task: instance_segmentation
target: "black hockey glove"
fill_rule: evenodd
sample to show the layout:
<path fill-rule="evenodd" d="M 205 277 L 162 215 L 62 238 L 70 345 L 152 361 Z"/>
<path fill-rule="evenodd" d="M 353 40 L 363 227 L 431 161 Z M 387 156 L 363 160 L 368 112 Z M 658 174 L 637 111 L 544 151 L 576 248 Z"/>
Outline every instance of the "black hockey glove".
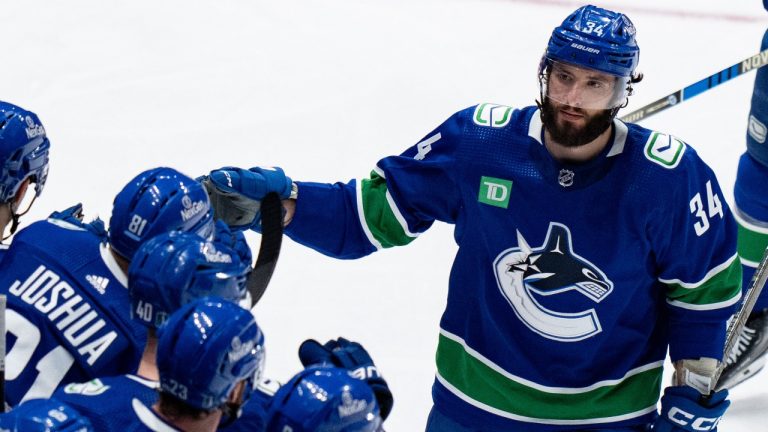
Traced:
<path fill-rule="evenodd" d="M 393 404 L 393 396 L 386 382 L 378 371 L 370 355 L 361 344 L 340 337 L 336 340 L 331 340 L 322 345 L 318 341 L 311 339 L 304 341 L 299 348 L 299 359 L 305 367 L 322 363 L 327 363 L 349 370 L 354 377 L 366 381 L 373 391 L 378 402 L 382 419 L 385 420 L 391 412 Z"/>

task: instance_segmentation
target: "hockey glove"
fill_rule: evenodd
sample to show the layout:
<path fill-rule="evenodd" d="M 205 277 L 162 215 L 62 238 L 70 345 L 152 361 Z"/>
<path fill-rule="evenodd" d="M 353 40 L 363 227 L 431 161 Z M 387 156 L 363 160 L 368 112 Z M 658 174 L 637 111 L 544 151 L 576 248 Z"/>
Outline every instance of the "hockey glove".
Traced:
<path fill-rule="evenodd" d="M 299 348 L 299 359 L 305 367 L 322 363 L 329 363 L 349 370 L 354 377 L 366 381 L 373 391 L 379 405 L 382 420 L 385 420 L 390 413 L 393 405 L 393 396 L 386 382 L 378 371 L 370 355 L 361 344 L 340 337 L 336 340 L 331 340 L 322 345 L 318 341 L 311 339 L 304 341 Z"/>
<path fill-rule="evenodd" d="M 48 218 L 51 219 L 62 220 L 78 227 L 89 231 L 93 233 L 106 242 L 107 236 L 107 231 L 104 222 L 98 217 L 88 223 L 83 222 L 84 215 L 83 214 L 82 204 L 79 203 L 62 211 L 53 212 Z"/>
<path fill-rule="evenodd" d="M 211 171 L 208 175 L 197 179 L 205 186 L 214 209 L 214 217 L 223 221 L 232 228 L 237 230 L 250 229 L 259 230 L 261 217 L 260 213 L 261 201 L 268 193 L 275 192 L 282 199 L 291 198 L 293 182 L 290 178 L 286 176 L 281 168 L 267 168 L 255 167 L 248 170 L 234 167 L 225 167 Z"/>
<path fill-rule="evenodd" d="M 717 426 L 730 403 L 727 399 L 728 393 L 727 389 L 713 393 L 705 403 L 702 399 L 702 395 L 694 388 L 687 386 L 672 386 L 666 388 L 661 401 L 661 413 L 653 425 L 652 432 L 698 432 L 702 431 L 717 432 Z"/>

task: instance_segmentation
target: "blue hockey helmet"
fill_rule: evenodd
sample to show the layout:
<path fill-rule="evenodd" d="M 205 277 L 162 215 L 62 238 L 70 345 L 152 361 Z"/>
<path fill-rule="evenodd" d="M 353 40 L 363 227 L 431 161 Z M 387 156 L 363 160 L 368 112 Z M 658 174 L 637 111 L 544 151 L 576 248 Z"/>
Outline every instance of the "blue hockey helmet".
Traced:
<path fill-rule="evenodd" d="M 160 377 L 161 390 L 197 409 L 210 410 L 224 406 L 234 388 L 241 380 L 246 382 L 243 401 L 247 400 L 263 369 L 264 357 L 264 337 L 251 312 L 231 302 L 213 296 L 193 301 L 172 314 L 165 324 L 158 329 L 157 365 Z"/>
<path fill-rule="evenodd" d="M 42 191 L 47 178 L 49 163 L 49 154 L 50 144 L 43 126 L 36 114 L 9 103 L 0 101 L 0 166 L 2 170 L 0 177 L 0 202 L 8 202 L 14 198 L 24 180 L 31 179 L 35 184 L 35 196 L 39 195 Z"/>
<path fill-rule="evenodd" d="M 546 50 L 545 59 L 552 61 L 558 61 L 596 70 L 620 77 L 631 77 L 639 61 L 639 48 L 635 39 L 636 30 L 632 22 L 626 15 L 591 5 L 587 5 L 579 8 L 571 14 L 557 27 L 553 31 Z"/>
<path fill-rule="evenodd" d="M 193 232 L 205 238 L 212 238 L 214 231 L 213 213 L 206 190 L 199 182 L 171 168 L 161 167 L 142 172 L 128 183 L 115 197 L 109 227 L 109 241 L 112 248 L 124 258 L 131 260 L 136 251 L 143 242 L 156 235 L 170 231 L 180 231 Z"/>
<path fill-rule="evenodd" d="M 184 232 L 167 232 L 154 237 L 143 244 L 134 255 L 128 270 L 128 288 L 131 301 L 131 316 L 148 326 L 157 328 L 175 311 L 184 305 L 196 299 L 208 296 L 220 297 L 237 303 L 244 298 L 246 293 L 246 278 L 250 263 L 243 263 L 235 251 L 219 241 L 219 237 L 212 241 L 207 241 L 195 234 Z"/>
<path fill-rule="evenodd" d="M 89 420 L 71 407 L 55 399 L 32 399 L 24 402 L 6 413 L 0 415 L 0 430 L 12 432 L 90 432 L 94 430 Z"/>
<path fill-rule="evenodd" d="M 290 430 L 294 432 L 372 432 L 381 430 L 382 421 L 374 393 L 365 381 L 355 378 L 345 369 L 328 365 L 310 366 L 296 375 L 287 383 L 280 387 L 271 400 L 268 410 L 268 432 Z"/>

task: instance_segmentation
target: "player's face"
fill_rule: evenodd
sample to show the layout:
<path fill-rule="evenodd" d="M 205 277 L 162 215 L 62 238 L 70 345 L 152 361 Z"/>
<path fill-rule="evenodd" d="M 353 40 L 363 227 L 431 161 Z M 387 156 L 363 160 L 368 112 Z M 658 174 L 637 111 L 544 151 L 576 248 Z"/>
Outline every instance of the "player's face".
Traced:
<path fill-rule="evenodd" d="M 567 147 L 577 147 L 591 142 L 610 126 L 612 119 L 612 110 L 626 97 L 623 88 L 617 86 L 625 86 L 624 81 L 620 78 L 593 70 L 553 61 L 544 84 L 545 97 L 542 106 L 542 117 L 547 130 L 555 141 Z"/>
<path fill-rule="evenodd" d="M 610 126 L 613 116 L 611 110 L 587 110 L 562 104 L 546 97 L 542 106 L 542 120 L 545 127 L 554 141 L 566 147 L 576 147 L 590 143 Z"/>
<path fill-rule="evenodd" d="M 561 104 L 586 110 L 602 110 L 615 108 L 623 103 L 626 97 L 626 89 L 628 85 L 628 78 L 607 74 L 596 70 L 556 61 L 550 61 L 549 69 L 544 83 L 546 87 L 545 94 L 551 99 Z"/>

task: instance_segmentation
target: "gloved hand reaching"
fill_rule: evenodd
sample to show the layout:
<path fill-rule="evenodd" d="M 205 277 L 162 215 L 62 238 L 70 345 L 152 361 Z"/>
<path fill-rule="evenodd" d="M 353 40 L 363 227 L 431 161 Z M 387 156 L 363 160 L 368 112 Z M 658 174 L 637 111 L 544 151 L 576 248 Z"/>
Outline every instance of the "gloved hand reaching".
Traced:
<path fill-rule="evenodd" d="M 197 179 L 206 187 L 214 210 L 215 219 L 222 220 L 231 228 L 238 230 L 249 229 L 259 230 L 261 219 L 261 202 L 267 194 L 274 192 L 282 199 L 287 199 L 292 197 L 293 182 L 284 172 L 281 168 L 254 167 L 247 170 L 235 167 L 225 167 L 211 171 L 208 175 Z"/>
<path fill-rule="evenodd" d="M 322 345 L 318 341 L 311 339 L 304 341 L 299 348 L 299 359 L 305 367 L 324 363 L 347 369 L 357 378 L 366 381 L 375 394 L 380 410 L 382 419 L 385 420 L 391 411 L 393 404 L 393 396 L 386 382 L 378 371 L 370 355 L 361 344 L 340 337 L 336 340 L 330 340 Z"/>

